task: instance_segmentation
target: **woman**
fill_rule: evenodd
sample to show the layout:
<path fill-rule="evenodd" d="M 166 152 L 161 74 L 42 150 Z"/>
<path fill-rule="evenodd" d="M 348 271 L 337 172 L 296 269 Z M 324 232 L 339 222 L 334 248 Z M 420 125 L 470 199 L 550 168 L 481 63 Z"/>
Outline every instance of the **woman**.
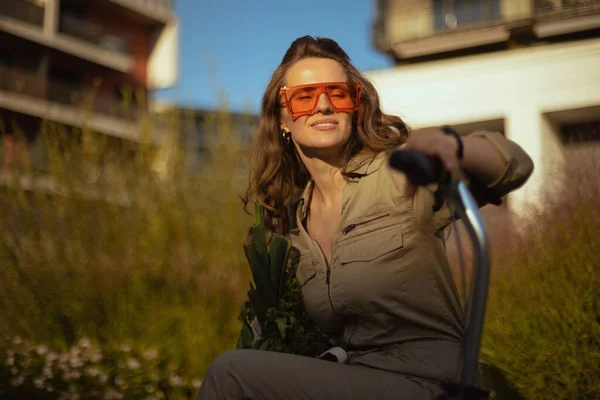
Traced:
<path fill-rule="evenodd" d="M 300 254 L 296 272 L 307 311 L 316 324 L 347 352 L 346 363 L 336 363 L 294 355 L 248 350 L 234 350 L 219 357 L 211 364 L 197 399 L 428 399 L 440 394 L 440 384 L 455 377 L 463 331 L 462 312 L 457 292 L 444 251 L 442 230 L 451 222 L 450 213 L 445 206 L 434 212 L 434 194 L 425 188 L 413 188 L 402 173 L 391 170 L 386 161 L 390 151 L 400 147 L 439 157 L 447 169 L 454 171 L 462 168 L 499 197 L 522 185 L 533 170 L 532 162 L 522 149 L 498 133 L 478 132 L 461 138 L 438 129 L 422 129 L 411 133 L 400 118 L 382 113 L 375 89 L 350 62 L 349 58 L 334 40 L 306 36 L 294 41 L 274 73 L 263 98 L 260 129 L 253 152 L 249 187 L 244 202 L 255 199 L 265 205 L 270 229 L 288 234 Z"/>

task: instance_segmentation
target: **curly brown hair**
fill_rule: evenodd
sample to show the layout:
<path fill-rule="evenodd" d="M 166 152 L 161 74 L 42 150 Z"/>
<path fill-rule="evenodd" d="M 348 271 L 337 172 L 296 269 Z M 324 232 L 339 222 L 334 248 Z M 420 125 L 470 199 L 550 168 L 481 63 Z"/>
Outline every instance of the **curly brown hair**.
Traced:
<path fill-rule="evenodd" d="M 288 69 L 299 60 L 311 57 L 334 59 L 345 69 L 348 81 L 361 83 L 362 87 L 359 110 L 354 117 L 351 137 L 342 150 L 341 158 L 344 166 L 358 153 L 375 156 L 381 152 L 398 146 L 405 142 L 409 132 L 409 128 L 400 117 L 385 114 L 381 111 L 378 93 L 370 82 L 353 66 L 347 53 L 333 39 L 304 36 L 293 41 L 278 67 L 274 72 L 263 96 L 258 134 L 251 149 L 249 183 L 245 194 L 241 197 L 245 210 L 252 199 L 260 203 L 265 209 L 265 224 L 270 231 L 287 234 L 289 229 L 289 222 L 287 208 L 308 183 L 310 176 L 300 159 L 294 146 L 287 144 L 281 134 L 280 119 L 282 110 L 279 97 L 279 89 L 284 85 Z M 341 172 L 346 176 L 351 172 L 344 167 Z"/>

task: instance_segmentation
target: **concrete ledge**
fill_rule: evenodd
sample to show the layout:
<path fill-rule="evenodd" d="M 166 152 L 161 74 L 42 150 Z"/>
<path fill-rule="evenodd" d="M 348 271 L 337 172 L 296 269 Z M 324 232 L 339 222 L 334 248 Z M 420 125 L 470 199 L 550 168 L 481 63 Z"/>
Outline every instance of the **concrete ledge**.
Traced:
<path fill-rule="evenodd" d="M 509 39 L 510 32 L 503 26 L 500 26 L 492 28 L 460 32 L 454 32 L 450 35 L 437 35 L 417 40 L 395 44 L 393 46 L 393 51 L 401 58 L 411 58 L 452 51 L 505 42 Z"/>
<path fill-rule="evenodd" d="M 171 8 L 165 8 L 164 11 L 156 10 L 149 6 L 144 4 L 139 1 L 131 0 L 108 0 L 112 3 L 121 7 L 129 10 L 147 19 L 163 24 L 167 24 L 173 17 L 173 13 Z"/>
<path fill-rule="evenodd" d="M 45 34 L 42 28 L 38 27 L 2 16 L 0 16 L 0 30 L 4 31 L 8 33 L 28 40 L 78 57 L 103 66 L 125 73 L 129 73 L 133 67 L 133 58 L 130 56 L 109 51 L 83 41 L 68 36 L 60 33 L 52 35 Z"/>
<path fill-rule="evenodd" d="M 598 28 L 600 27 L 600 14 L 592 15 L 577 17 L 569 19 L 548 21 L 540 21 L 535 24 L 533 30 L 537 37 L 542 38 L 577 32 Z"/>
<path fill-rule="evenodd" d="M 9 92 L 0 91 L 0 108 L 6 109 L 23 114 L 34 116 L 43 119 L 47 119 L 68 125 L 79 127 L 88 127 L 96 132 L 116 137 L 133 141 L 140 141 L 140 131 L 135 123 L 114 117 L 97 113 L 88 114 L 74 107 L 51 102 L 44 100 Z"/>

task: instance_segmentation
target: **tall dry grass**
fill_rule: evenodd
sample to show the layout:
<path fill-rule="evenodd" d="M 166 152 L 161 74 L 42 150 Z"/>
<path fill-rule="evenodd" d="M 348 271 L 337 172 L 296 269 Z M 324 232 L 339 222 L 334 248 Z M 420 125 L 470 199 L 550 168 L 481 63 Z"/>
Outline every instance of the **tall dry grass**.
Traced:
<path fill-rule="evenodd" d="M 501 229 L 490 229 L 497 242 L 494 246 L 494 264 L 482 352 L 485 359 L 503 372 L 508 381 L 524 399 L 600 399 L 600 251 L 600 182 L 598 178 L 600 170 L 600 146 L 592 142 L 581 145 L 572 145 L 566 148 L 567 179 L 559 197 L 548 198 L 544 208 L 535 210 L 515 233 L 517 220 Z"/>
<path fill-rule="evenodd" d="M 0 351 L 11 351 L 14 340 L 64 352 L 76 347 L 81 339 L 95 343 L 107 354 L 125 348 L 136 350 L 155 349 L 161 357 L 161 363 L 170 365 L 186 378 L 188 393 L 193 378 L 201 378 L 211 360 L 219 354 L 235 346 L 240 327 L 236 319 L 248 285 L 249 271 L 243 255 L 242 244 L 252 220 L 243 212 L 238 196 L 244 185 L 244 146 L 227 112 L 214 112 L 206 120 L 203 129 L 207 150 L 191 173 L 189 155 L 179 137 L 182 116 L 172 113 L 163 115 L 162 132 L 146 135 L 141 142 L 115 146 L 108 140 L 85 129 L 79 133 L 48 121 L 42 127 L 49 170 L 43 176 L 23 169 L 5 179 L 0 196 L 0 315 Z M 160 146 L 151 137 L 162 137 Z M 5 378 L 13 378 L 6 367 Z"/>

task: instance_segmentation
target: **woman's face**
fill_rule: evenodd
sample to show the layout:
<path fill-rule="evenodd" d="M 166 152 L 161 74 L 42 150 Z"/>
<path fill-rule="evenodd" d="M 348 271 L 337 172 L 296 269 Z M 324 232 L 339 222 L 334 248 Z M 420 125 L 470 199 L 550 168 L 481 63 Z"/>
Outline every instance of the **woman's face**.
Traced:
<path fill-rule="evenodd" d="M 288 109 L 284 107 L 281 108 L 281 128 L 287 132 L 291 132 L 291 137 L 298 150 L 306 156 L 338 156 L 343 145 L 350 139 L 352 131 L 353 111 L 343 112 L 336 112 L 325 93 L 321 93 L 317 99 L 317 103 L 312 115 L 303 115 L 296 119 L 291 116 Z M 292 65 L 287 72 L 285 85 L 288 87 L 328 82 L 347 82 L 347 76 L 341 64 L 334 60 L 323 58 L 305 58 Z M 330 96 L 337 96 L 338 93 L 330 92 Z"/>

